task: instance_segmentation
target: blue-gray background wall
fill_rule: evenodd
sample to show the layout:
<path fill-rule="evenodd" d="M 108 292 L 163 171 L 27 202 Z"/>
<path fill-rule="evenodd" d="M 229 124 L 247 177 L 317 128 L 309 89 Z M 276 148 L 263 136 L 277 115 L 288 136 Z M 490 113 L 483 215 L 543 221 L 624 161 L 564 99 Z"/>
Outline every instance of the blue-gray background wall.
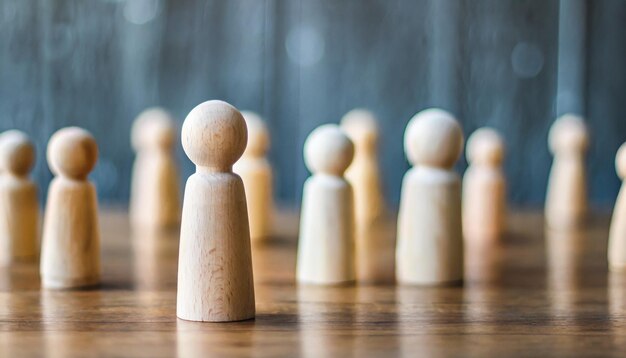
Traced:
<path fill-rule="evenodd" d="M 401 178 L 408 167 L 402 149 L 403 129 L 413 113 L 435 105 L 451 111 L 462 121 L 466 135 L 484 124 L 498 128 L 506 138 L 508 153 L 506 164 L 510 202 L 521 206 L 542 204 L 551 159 L 546 144 L 548 127 L 557 115 L 570 111 L 586 115 L 594 139 L 588 156 L 590 193 L 595 205 L 610 206 L 620 186 L 613 167 L 615 150 L 626 138 L 626 1 L 620 0 L 166 0 L 0 0 L 0 130 L 19 127 L 35 139 L 40 157 L 33 175 L 45 190 L 51 176 L 43 157 L 48 137 L 58 128 L 80 124 L 96 135 L 102 154 L 92 178 L 97 184 L 102 202 L 127 203 L 133 155 L 129 142 L 129 129 L 135 115 L 147 106 L 160 105 L 170 110 L 180 123 L 191 108 L 207 99 L 223 99 L 242 109 L 257 110 L 268 122 L 273 138 L 270 158 L 276 170 L 276 193 L 279 203 L 298 205 L 302 183 L 308 174 L 301 158 L 301 146 L 307 134 L 320 123 L 337 122 L 345 112 L 355 107 L 368 107 L 379 116 L 383 132 L 380 148 L 386 193 L 391 204 L 398 202 Z M 192 173 L 193 166 L 178 148 L 182 178 Z M 466 167 L 463 159 L 458 167 L 460 172 Z"/>

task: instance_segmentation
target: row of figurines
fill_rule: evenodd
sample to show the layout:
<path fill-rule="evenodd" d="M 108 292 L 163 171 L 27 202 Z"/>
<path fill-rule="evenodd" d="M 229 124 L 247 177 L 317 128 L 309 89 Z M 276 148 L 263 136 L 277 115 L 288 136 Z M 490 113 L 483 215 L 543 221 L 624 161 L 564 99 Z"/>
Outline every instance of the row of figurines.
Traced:
<path fill-rule="evenodd" d="M 272 171 L 265 157 L 269 142 L 268 130 L 258 116 L 250 112 L 242 113 L 223 101 L 207 101 L 193 109 L 183 123 L 182 142 L 185 152 L 199 169 L 187 181 L 182 217 L 179 268 L 178 317 L 201 321 L 225 321 L 245 319 L 255 315 L 249 237 L 255 240 L 271 235 Z M 416 114 L 407 125 L 404 144 L 408 160 L 414 165 L 404 177 L 398 223 L 395 277 L 400 284 L 434 284 L 460 281 L 463 276 L 463 240 L 495 240 L 503 230 L 505 206 L 505 180 L 501 168 L 504 152 L 503 140 L 494 129 L 482 128 L 469 138 L 466 150 L 470 166 L 465 174 L 461 199 L 461 181 L 452 169 L 464 146 L 461 125 L 448 113 L 439 109 L 427 109 Z M 340 126 L 326 124 L 315 129 L 304 143 L 305 162 L 313 175 L 304 183 L 296 278 L 300 283 L 331 284 L 354 281 L 371 282 L 386 279 L 385 262 L 381 258 L 381 219 L 386 213 L 376 156 L 377 124 L 372 114 L 361 109 L 348 112 Z M 84 129 L 72 127 L 59 130 L 49 141 L 47 155 L 50 168 L 56 176 L 50 185 L 42 236 L 41 263 L 42 286 L 50 288 L 88 287 L 99 282 L 100 273 L 96 194 L 93 186 L 86 178 L 98 159 L 95 139 Z M 177 132 L 169 115 L 161 109 L 151 109 L 140 114 L 132 130 L 132 141 L 137 153 L 133 174 L 130 216 L 135 225 L 158 227 L 176 226 L 181 219 L 176 168 L 171 152 Z M 34 162 L 34 147 L 26 135 L 15 130 L 0 135 L 0 195 L 5 196 L 0 214 L 9 219 L 0 221 L 1 261 L 4 265 L 22 257 L 36 256 L 37 210 L 36 187 L 27 177 Z M 549 133 L 550 147 L 555 155 L 546 204 L 547 223 L 558 228 L 574 227 L 585 217 L 586 203 L 583 154 L 589 138 L 583 120 L 568 114 L 557 120 Z M 626 260 L 618 226 L 623 226 L 616 210 L 609 256 L 612 267 L 622 267 Z M 626 150 L 619 150 L 617 163 L 619 167 Z"/>

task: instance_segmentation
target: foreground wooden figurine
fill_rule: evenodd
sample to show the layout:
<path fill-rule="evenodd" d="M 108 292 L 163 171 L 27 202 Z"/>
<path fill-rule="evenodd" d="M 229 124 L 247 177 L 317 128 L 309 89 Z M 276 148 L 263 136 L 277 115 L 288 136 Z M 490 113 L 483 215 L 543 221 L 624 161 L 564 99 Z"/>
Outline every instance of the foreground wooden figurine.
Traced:
<path fill-rule="evenodd" d="M 505 179 L 502 169 L 502 163 L 504 156 L 504 144 L 502 138 L 493 128 L 482 128 L 477 130 L 468 138 L 466 154 L 469 166 L 465 173 L 463 180 L 463 216 L 463 231 L 465 239 L 471 242 L 486 242 L 497 240 L 501 235 L 505 225 L 506 203 L 506 188 Z"/>
<path fill-rule="evenodd" d="M 33 144 L 26 134 L 17 130 L 11 130 L 0 134 L 0 186 L 0 236 L 0 265 L 9 265 L 14 262 L 35 260 L 38 253 L 38 224 L 39 208 L 36 185 L 30 180 L 29 175 L 35 162 L 35 149 Z"/>
<path fill-rule="evenodd" d="M 356 280 L 361 283 L 383 283 L 393 281 L 393 259 L 389 260 L 385 253 L 389 251 L 393 252 L 393 240 L 383 232 L 386 210 L 382 191 L 380 173 L 378 165 L 377 151 L 379 131 L 376 119 L 372 113 L 363 109 L 355 109 L 345 114 L 341 122 L 341 127 L 352 141 L 354 143 L 355 151 L 354 159 L 346 171 L 345 176 L 352 186 L 354 191 L 356 263 Z"/>
<path fill-rule="evenodd" d="M 617 173 L 622 181 L 622 185 L 616 201 L 609 232 L 608 260 L 610 269 L 614 271 L 621 271 L 626 269 L 626 182 L 623 181 L 626 177 L 626 142 L 618 150 L 615 161 Z"/>
<path fill-rule="evenodd" d="M 237 161 L 233 167 L 233 171 L 242 178 L 245 188 L 251 239 L 253 241 L 259 241 L 270 236 L 273 210 L 272 185 L 272 169 L 266 157 L 270 142 L 269 132 L 264 122 L 258 114 L 251 112 L 243 111 L 242 114 L 246 122 L 248 133 L 248 139 L 246 148 L 241 158 Z"/>
<path fill-rule="evenodd" d="M 85 130 L 74 126 L 57 131 L 50 139 L 47 151 L 48 162 L 51 170 L 56 176 L 50 184 L 44 220 L 40 273 L 43 287 L 50 288 L 74 288 L 92 286 L 100 283 L 100 249 L 96 187 L 86 178 L 97 162 L 98 149 L 94 138 Z"/>
<path fill-rule="evenodd" d="M 136 120 L 132 129 L 132 143 L 136 153 L 136 157 L 133 168 L 129 214 L 133 226 L 149 230 L 163 230 L 177 227 L 180 220 L 180 201 L 178 171 L 175 162 L 173 150 L 176 139 L 176 130 L 174 121 L 166 111 L 160 108 L 150 108 L 141 113 Z"/>
<path fill-rule="evenodd" d="M 584 159 L 589 140 L 586 126 L 582 118 L 571 114 L 565 114 L 554 122 L 549 133 L 549 145 L 554 157 L 548 184 L 545 210 L 547 226 L 552 229 L 573 229 L 584 225 L 587 211 L 587 192 Z"/>
<path fill-rule="evenodd" d="M 237 109 L 227 103 L 213 100 L 205 102 L 194 108 L 185 119 L 182 129 L 182 144 L 186 154 L 196 166 L 196 173 L 190 176 L 186 183 L 181 226 L 178 271 L 177 316 L 184 320 L 219 322 L 244 320 L 255 317 L 255 303 L 249 229 L 244 188 L 241 178 L 232 172 L 232 166 L 245 150 L 247 139 L 246 122 Z"/>
<path fill-rule="evenodd" d="M 398 238 L 396 256 L 396 279 L 401 284 L 411 284 L 428 285 L 458 282 L 463 279 L 463 242 L 461 225 L 461 185 L 459 177 L 452 168 L 460 156 L 463 144 L 463 135 L 459 123 L 448 113 L 439 109 L 427 109 L 414 116 L 407 126 L 405 134 L 405 149 L 407 157 L 414 167 L 407 172 L 403 180 L 398 225 Z"/>
<path fill-rule="evenodd" d="M 352 160 L 354 153 L 353 143 L 337 125 L 327 124 L 316 128 L 308 137 L 304 145 L 304 160 L 312 175 L 304 184 L 297 258 L 297 267 L 296 278 L 299 283 L 312 284 L 337 284 L 355 281 L 354 242 L 354 209 L 352 187 L 342 176 Z"/>

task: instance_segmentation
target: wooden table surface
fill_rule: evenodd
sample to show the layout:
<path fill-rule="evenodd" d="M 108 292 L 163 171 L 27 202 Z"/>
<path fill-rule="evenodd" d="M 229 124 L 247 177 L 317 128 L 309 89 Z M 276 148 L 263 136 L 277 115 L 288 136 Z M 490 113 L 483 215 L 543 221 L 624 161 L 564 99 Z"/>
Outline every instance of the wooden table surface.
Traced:
<path fill-rule="evenodd" d="M 256 320 L 224 324 L 186 322 L 175 318 L 177 255 L 177 235 L 156 236 L 130 232 L 124 212 L 107 210 L 102 213 L 103 283 L 101 288 L 85 291 L 40 291 L 37 265 L 23 265 L 0 271 L 0 357 L 106 357 L 110 356 L 157 357 L 201 357 L 210 355 L 251 356 L 361 357 L 366 356 L 531 356 L 623 356 L 626 348 L 626 281 L 622 275 L 608 274 L 605 260 L 608 217 L 604 216 L 594 220 L 587 229 L 569 233 L 544 233 L 541 214 L 537 212 L 513 213 L 509 219 L 509 232 L 499 246 L 467 249 L 466 280 L 462 287 L 398 287 L 394 286 L 296 287 L 294 281 L 297 219 L 288 215 L 279 219 L 277 238 L 264 245 L 253 247 L 257 312 Z"/>

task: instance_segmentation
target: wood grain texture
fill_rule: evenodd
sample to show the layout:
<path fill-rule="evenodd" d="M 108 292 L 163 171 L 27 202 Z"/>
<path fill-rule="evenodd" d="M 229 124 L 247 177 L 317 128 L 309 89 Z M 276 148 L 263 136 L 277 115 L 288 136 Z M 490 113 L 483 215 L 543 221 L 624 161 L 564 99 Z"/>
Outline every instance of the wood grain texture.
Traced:
<path fill-rule="evenodd" d="M 251 255 L 249 229 L 246 220 L 246 206 L 244 188 L 241 179 L 232 173 L 196 173 L 187 180 L 181 232 L 181 249 L 179 257 L 178 316 L 185 319 L 197 321 L 235 321 L 254 317 L 254 293 L 252 281 Z"/>
<path fill-rule="evenodd" d="M 240 158 L 246 147 L 247 130 L 244 118 L 236 108 L 222 101 L 207 101 L 196 106 L 185 119 L 182 130 L 182 143 L 186 153 L 197 166 L 197 170 L 186 182 L 180 234 L 180 246 L 178 271 L 177 316 L 185 320 L 209 322 L 225 322 L 255 318 L 255 305 L 250 235 L 244 184 L 240 177 L 232 172 L 232 166 Z"/>
<path fill-rule="evenodd" d="M 626 317 L 626 275 L 608 274 L 606 266 L 607 215 L 598 216 L 586 230 L 560 234 L 543 231 L 543 213 L 514 211 L 509 217 L 509 227 L 500 244 L 483 250 L 467 262 L 464 287 L 398 287 L 392 286 L 296 287 L 294 274 L 297 230 L 294 224 L 298 218 L 291 213 L 279 213 L 278 226 L 286 230 L 255 248 L 253 258 L 257 304 L 256 320 L 224 324 L 195 323 L 175 319 L 176 275 L 178 238 L 175 233 L 158 237 L 142 232 L 131 233 L 126 212 L 106 210 L 101 213 L 103 261 L 102 289 L 86 291 L 40 291 L 37 265 L 22 264 L 0 271 L 0 343 L 6 356 L 35 357 L 45 356 L 84 357 L 87 352 L 93 356 L 188 357 L 215 355 L 266 357 L 273 356 L 405 356 L 426 355 L 475 357 L 492 356 L 621 356 L 626 346 L 626 335 L 623 330 Z"/>

